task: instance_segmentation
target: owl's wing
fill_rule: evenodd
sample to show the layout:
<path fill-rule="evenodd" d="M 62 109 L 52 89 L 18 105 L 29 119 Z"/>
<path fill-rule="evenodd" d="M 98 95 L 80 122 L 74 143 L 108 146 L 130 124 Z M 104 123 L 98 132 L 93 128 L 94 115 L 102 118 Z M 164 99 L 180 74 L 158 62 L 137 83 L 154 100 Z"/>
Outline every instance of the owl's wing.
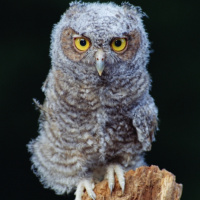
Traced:
<path fill-rule="evenodd" d="M 147 100 L 133 108 L 133 109 L 131 113 L 132 123 L 133 125 L 136 129 L 139 142 L 141 142 L 144 151 L 149 151 L 151 148 L 151 144 L 154 139 L 155 139 L 154 134 L 157 129 L 157 117 L 158 111 L 154 103 L 154 101 L 152 97 L 150 95 L 147 99 Z"/>

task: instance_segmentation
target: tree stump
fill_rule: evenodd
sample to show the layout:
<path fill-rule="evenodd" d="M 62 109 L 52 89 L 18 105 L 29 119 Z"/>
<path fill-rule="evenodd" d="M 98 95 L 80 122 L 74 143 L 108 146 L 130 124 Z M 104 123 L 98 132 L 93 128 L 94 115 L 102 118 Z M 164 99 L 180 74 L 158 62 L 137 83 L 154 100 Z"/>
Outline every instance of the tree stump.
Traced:
<path fill-rule="evenodd" d="M 135 171 L 131 170 L 125 173 L 125 177 L 126 181 L 125 190 L 123 194 L 122 193 L 120 186 L 116 177 L 115 178 L 115 187 L 110 195 L 110 193 L 107 180 L 103 180 L 103 181 L 95 185 L 94 191 L 96 195 L 96 200 L 178 200 L 181 198 L 182 190 L 182 184 L 177 184 L 175 181 L 175 176 L 171 173 L 165 170 L 166 169 L 160 170 L 157 166 L 153 166 L 147 167 L 148 166 L 143 166 L 136 169 Z M 92 200 L 85 192 L 81 200 Z"/>

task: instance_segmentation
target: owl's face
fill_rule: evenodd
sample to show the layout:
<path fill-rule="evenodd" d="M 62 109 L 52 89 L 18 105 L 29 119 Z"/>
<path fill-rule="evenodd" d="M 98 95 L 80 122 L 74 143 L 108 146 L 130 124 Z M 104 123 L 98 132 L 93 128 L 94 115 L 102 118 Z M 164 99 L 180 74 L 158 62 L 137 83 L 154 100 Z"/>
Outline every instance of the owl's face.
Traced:
<path fill-rule="evenodd" d="M 128 33 L 124 33 L 122 36 L 114 35 L 106 39 L 105 36 L 98 37 L 98 35 L 93 35 L 89 33 L 81 34 L 78 33 L 70 27 L 65 29 L 62 34 L 61 40 L 62 42 L 62 49 L 65 56 L 71 60 L 75 62 L 83 63 L 93 67 L 95 66 L 98 73 L 101 76 L 105 66 L 109 66 L 122 61 L 130 60 L 136 53 L 139 47 L 140 43 L 140 37 L 139 32 L 135 31 Z"/>
<path fill-rule="evenodd" d="M 148 42 L 146 42 L 146 35 L 141 20 L 141 13 L 138 13 L 135 8 L 125 6 L 121 7 L 114 4 L 101 4 L 97 3 L 91 4 L 81 3 L 73 3 L 68 11 L 63 16 L 60 22 L 57 26 L 60 30 L 59 42 L 60 48 L 64 58 L 69 60 L 75 63 L 91 73 L 95 73 L 100 76 L 106 74 L 112 73 L 115 71 L 120 70 L 120 66 L 124 68 L 124 63 L 132 63 L 138 53 L 139 49 L 145 53 L 148 49 Z M 147 43 L 145 50 L 141 48 L 145 42 Z"/>

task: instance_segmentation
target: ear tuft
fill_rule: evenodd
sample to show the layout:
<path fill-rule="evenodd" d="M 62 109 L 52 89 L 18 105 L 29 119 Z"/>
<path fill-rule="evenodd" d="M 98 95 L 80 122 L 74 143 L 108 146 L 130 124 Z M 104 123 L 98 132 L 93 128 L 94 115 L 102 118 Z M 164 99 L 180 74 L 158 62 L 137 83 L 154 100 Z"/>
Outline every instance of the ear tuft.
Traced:
<path fill-rule="evenodd" d="M 69 8 L 66 12 L 66 15 L 69 17 L 73 16 L 74 14 L 79 12 L 80 8 L 84 7 L 87 3 L 85 3 L 81 1 L 74 1 L 70 3 L 69 4 Z"/>
<path fill-rule="evenodd" d="M 129 14 L 135 15 L 141 18 L 143 17 L 147 17 L 147 15 L 143 12 L 142 11 L 141 7 L 137 6 L 134 6 L 128 2 L 123 2 L 121 5 L 126 13 L 131 13 Z"/>
<path fill-rule="evenodd" d="M 82 1 L 74 1 L 69 3 L 70 8 L 76 7 L 84 4 Z"/>

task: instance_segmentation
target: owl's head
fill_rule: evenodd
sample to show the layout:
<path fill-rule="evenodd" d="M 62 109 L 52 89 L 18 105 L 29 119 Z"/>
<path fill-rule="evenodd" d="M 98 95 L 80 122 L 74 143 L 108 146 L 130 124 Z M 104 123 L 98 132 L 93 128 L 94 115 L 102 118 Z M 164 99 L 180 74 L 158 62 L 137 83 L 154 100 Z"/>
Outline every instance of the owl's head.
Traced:
<path fill-rule="evenodd" d="M 83 72 L 95 74 L 98 76 L 126 71 L 133 71 L 136 65 L 143 65 L 145 69 L 148 60 L 149 52 L 149 43 L 146 32 L 145 32 L 142 21 L 143 14 L 139 8 L 126 3 L 119 6 L 113 3 L 89 3 L 71 2 L 69 8 L 61 18 L 60 22 L 54 28 L 52 35 L 51 55 L 53 64 L 67 69 L 76 67 L 75 68 Z"/>

